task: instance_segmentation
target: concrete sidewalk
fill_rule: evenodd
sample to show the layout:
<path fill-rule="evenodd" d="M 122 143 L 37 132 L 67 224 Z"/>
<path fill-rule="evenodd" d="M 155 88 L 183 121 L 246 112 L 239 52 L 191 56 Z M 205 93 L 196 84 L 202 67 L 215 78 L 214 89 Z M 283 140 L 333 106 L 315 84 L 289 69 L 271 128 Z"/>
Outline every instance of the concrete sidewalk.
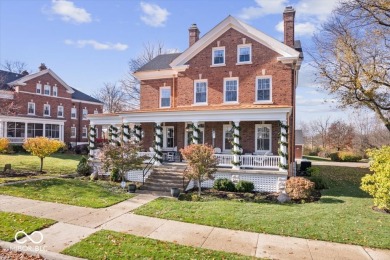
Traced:
<path fill-rule="evenodd" d="M 140 194 L 135 197 L 107 208 L 95 209 L 26 199 L 0 195 L 0 211 L 14 212 L 57 220 L 59 222 L 41 231 L 44 237 L 43 245 L 51 252 L 60 252 L 65 248 L 101 229 L 111 230 L 159 240 L 173 242 L 178 244 L 236 253 L 251 256 L 276 259 L 375 259 L 380 260 L 390 259 L 390 251 L 366 248 L 360 246 L 350 245 L 305 239 L 233 230 L 142 216 L 130 212 L 136 208 L 158 197 L 150 194 Z"/>

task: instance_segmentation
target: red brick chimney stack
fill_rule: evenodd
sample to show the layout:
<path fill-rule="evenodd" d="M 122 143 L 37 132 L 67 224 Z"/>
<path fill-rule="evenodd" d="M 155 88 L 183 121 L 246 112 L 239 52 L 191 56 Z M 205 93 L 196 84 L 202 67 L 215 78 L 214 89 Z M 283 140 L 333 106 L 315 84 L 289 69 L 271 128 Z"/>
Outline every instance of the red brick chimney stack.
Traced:
<path fill-rule="evenodd" d="M 295 10 L 292 6 L 287 6 L 284 11 L 283 15 L 284 27 L 284 43 L 289 46 L 292 47 L 294 47 L 295 36 L 294 35 L 294 28 Z"/>
<path fill-rule="evenodd" d="M 193 23 L 189 29 L 189 46 L 191 47 L 195 42 L 199 40 L 200 31 L 199 30 L 196 24 L 194 22 L 194 25 Z"/>

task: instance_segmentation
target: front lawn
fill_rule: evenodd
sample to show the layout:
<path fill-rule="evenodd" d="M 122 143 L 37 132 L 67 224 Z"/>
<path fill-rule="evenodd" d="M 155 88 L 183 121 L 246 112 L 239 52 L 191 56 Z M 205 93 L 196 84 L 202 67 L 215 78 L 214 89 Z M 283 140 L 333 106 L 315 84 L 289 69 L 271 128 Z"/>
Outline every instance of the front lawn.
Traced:
<path fill-rule="evenodd" d="M 95 233 L 78 243 L 66 249 L 61 253 L 65 254 L 88 259 L 252 259 L 252 258 L 234 254 L 211 250 L 180 245 L 174 243 L 161 241 L 112 231 L 102 230 Z"/>
<path fill-rule="evenodd" d="M 134 195 L 125 192 L 116 184 L 112 184 L 104 181 L 96 182 L 74 179 L 46 179 L 26 183 L 14 184 L 0 187 L 0 194 L 39 200 L 87 207 L 98 208 L 107 207 L 133 197 Z"/>
<path fill-rule="evenodd" d="M 48 219 L 40 218 L 14 213 L 0 212 L 0 219 L 1 223 L 0 234 L 0 240 L 6 241 L 10 242 L 14 240 L 15 233 L 19 231 L 23 231 L 28 234 L 32 233 L 34 231 L 43 229 L 48 227 L 55 223 L 56 221 Z"/>
<path fill-rule="evenodd" d="M 373 200 L 365 193 L 359 189 L 360 178 L 370 171 L 365 168 L 358 168 L 327 166 L 317 166 L 320 170 L 320 175 L 327 179 L 330 189 L 322 191 L 322 197 L 318 202 L 302 204 L 287 204 L 259 203 L 219 200 L 194 202 L 190 201 L 179 201 L 174 199 L 162 198 L 151 202 L 137 209 L 134 213 L 143 215 L 225 228 L 273 234 L 345 243 L 373 247 L 390 249 L 390 214 L 379 213 L 372 210 Z"/>

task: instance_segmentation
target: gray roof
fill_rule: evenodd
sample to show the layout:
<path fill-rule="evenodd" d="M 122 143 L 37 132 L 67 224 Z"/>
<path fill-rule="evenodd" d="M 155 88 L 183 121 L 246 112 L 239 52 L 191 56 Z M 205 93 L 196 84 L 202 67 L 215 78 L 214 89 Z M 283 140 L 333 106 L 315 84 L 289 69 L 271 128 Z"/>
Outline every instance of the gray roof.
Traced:
<path fill-rule="evenodd" d="M 82 92 L 72 87 L 72 88 L 74 91 L 74 93 L 72 93 L 72 99 L 75 99 L 84 101 L 93 102 L 102 103 L 102 102 Z"/>
<path fill-rule="evenodd" d="M 295 144 L 298 145 L 303 145 L 304 143 L 303 135 L 303 131 L 301 130 L 295 130 Z"/>
<path fill-rule="evenodd" d="M 147 63 L 137 70 L 137 72 L 143 71 L 158 70 L 169 69 L 171 68 L 169 64 L 181 54 L 182 53 L 173 53 L 169 54 L 162 54 L 157 56 L 153 59 Z"/>
<path fill-rule="evenodd" d="M 0 70 L 0 90 L 7 90 L 12 89 L 6 84 L 9 83 L 20 78 L 24 77 L 24 75 L 16 73 Z"/>

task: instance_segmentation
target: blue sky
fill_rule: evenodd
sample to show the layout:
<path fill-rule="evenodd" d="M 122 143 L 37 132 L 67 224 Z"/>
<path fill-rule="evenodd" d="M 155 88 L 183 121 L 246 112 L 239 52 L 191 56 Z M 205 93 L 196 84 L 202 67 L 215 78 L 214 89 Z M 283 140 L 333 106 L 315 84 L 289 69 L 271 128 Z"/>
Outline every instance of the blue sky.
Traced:
<path fill-rule="evenodd" d="M 26 62 L 30 71 L 35 72 L 42 61 L 70 85 L 90 94 L 102 87 L 104 82 L 116 82 L 126 74 L 129 59 L 138 55 L 142 50 L 143 43 L 163 42 L 165 48 L 183 51 L 188 47 L 188 28 L 193 23 L 197 23 L 202 35 L 208 31 L 227 16 L 232 15 L 248 23 L 282 42 L 282 13 L 285 6 L 292 5 L 296 10 L 296 39 L 300 39 L 305 47 L 311 46 L 311 37 L 318 27 L 329 15 L 338 0 L 212 0 L 146 0 L 142 1 L 131 0 L 0 0 L 0 64 L 7 60 L 16 60 Z M 334 118 L 342 118 L 345 112 L 337 112 L 333 103 L 323 103 L 324 99 L 332 101 L 325 93 L 318 92 L 307 53 L 301 69 L 297 98 L 298 121 L 305 121 L 330 115 Z"/>

